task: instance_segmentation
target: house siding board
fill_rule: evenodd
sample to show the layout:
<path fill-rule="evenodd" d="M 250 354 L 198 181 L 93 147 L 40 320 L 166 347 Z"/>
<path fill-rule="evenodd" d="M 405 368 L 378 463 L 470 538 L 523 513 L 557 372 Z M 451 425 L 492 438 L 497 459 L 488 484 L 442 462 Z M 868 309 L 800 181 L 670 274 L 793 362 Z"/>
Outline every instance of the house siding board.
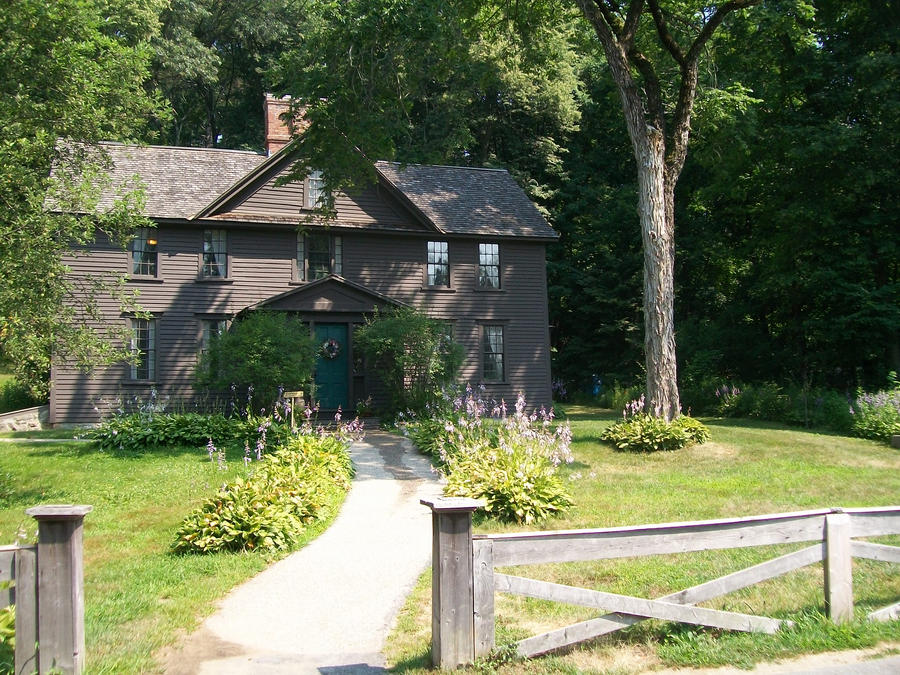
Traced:
<path fill-rule="evenodd" d="M 266 219 L 297 222 L 303 214 L 313 214 L 305 206 L 305 183 L 298 181 L 276 186 L 276 181 L 289 171 L 288 166 L 261 185 L 248 187 L 246 196 L 223 208 L 211 217 L 233 220 L 241 217 L 251 220 Z M 377 186 L 369 186 L 354 194 L 339 192 L 335 195 L 334 204 L 336 216 L 335 222 L 347 226 L 374 226 L 380 228 L 419 230 L 425 229 L 396 198 Z"/>

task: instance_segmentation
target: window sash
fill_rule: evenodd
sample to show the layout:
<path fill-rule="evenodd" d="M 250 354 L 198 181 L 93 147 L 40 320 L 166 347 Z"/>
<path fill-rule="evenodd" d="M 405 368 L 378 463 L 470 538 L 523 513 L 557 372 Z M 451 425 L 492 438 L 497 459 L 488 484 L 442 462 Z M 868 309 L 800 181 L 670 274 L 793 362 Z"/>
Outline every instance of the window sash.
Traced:
<path fill-rule="evenodd" d="M 503 381 L 505 376 L 504 365 L 504 330 L 503 326 L 483 326 L 483 377 L 486 382 L 498 382 Z"/>
<path fill-rule="evenodd" d="M 222 335 L 226 329 L 226 319 L 202 319 L 201 324 L 200 353 L 206 353 L 209 349 L 210 345 L 213 338 Z"/>
<path fill-rule="evenodd" d="M 330 274 L 331 266 L 331 244 L 329 235 L 317 233 L 318 234 L 311 234 L 307 236 L 307 256 L 308 272 L 310 280 L 314 280 L 324 278 Z"/>
<path fill-rule="evenodd" d="M 480 288 L 500 289 L 500 271 L 499 248 L 499 244 L 479 244 L 479 261 L 478 284 Z"/>
<path fill-rule="evenodd" d="M 326 277 L 330 274 L 343 275 L 343 249 L 342 236 L 317 233 L 309 234 L 298 233 L 297 237 L 296 268 L 296 277 L 298 281 L 314 280 Z"/>
<path fill-rule="evenodd" d="M 428 286 L 445 286 L 449 287 L 450 283 L 449 265 L 448 246 L 448 242 L 427 242 L 426 274 Z"/>
<path fill-rule="evenodd" d="M 130 350 L 136 358 L 131 365 L 130 374 L 132 380 L 149 380 L 154 379 L 156 368 L 156 350 L 157 340 L 155 319 L 131 319 L 131 325 L 132 335 L 131 339 Z"/>
<path fill-rule="evenodd" d="M 202 277 L 207 278 L 227 278 L 227 239 L 225 230 L 204 230 L 201 273 Z"/>
<path fill-rule="evenodd" d="M 141 227 L 137 229 L 131 247 L 131 274 L 143 276 L 157 276 L 157 263 L 158 257 L 156 240 L 152 237 L 150 228 Z"/>
<path fill-rule="evenodd" d="M 324 181 L 322 171 L 318 170 L 314 170 L 309 173 L 306 183 L 306 207 L 312 209 L 317 208 L 321 206 L 325 196 L 324 185 Z"/>

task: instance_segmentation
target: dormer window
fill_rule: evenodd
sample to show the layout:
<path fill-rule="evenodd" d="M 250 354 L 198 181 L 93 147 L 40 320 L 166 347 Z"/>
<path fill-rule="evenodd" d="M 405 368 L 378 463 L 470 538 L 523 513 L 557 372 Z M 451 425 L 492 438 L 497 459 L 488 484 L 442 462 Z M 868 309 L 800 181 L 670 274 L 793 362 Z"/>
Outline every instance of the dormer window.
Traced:
<path fill-rule="evenodd" d="M 321 207 L 325 201 L 326 193 L 324 187 L 324 180 L 322 171 L 318 170 L 312 170 L 309 174 L 306 180 L 305 191 L 305 208 L 310 209 L 315 209 Z"/>

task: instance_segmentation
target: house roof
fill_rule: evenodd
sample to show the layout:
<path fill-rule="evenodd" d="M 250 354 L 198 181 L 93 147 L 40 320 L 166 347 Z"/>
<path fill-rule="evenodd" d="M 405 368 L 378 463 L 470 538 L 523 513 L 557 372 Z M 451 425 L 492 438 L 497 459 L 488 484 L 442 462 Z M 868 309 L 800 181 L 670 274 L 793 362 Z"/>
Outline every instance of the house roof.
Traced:
<path fill-rule="evenodd" d="M 116 189 L 129 183 L 136 174 L 145 187 L 146 202 L 145 215 L 154 218 L 188 219 L 253 170 L 267 158 L 257 152 L 188 147 L 122 145 L 118 143 L 101 143 L 101 147 L 108 155 L 112 165 L 109 171 L 111 182 L 110 188 L 104 191 L 99 204 L 101 208 L 111 206 L 116 196 Z"/>
<path fill-rule="evenodd" d="M 290 146 L 270 157 L 254 152 L 205 148 L 125 145 L 117 143 L 102 143 L 102 147 L 110 159 L 110 187 L 105 189 L 99 204 L 100 208 L 111 206 L 118 190 L 138 176 L 146 189 L 145 214 L 152 218 L 191 219 L 210 216 L 232 196 L 245 189 L 263 173 L 278 170 L 289 162 Z M 437 231 L 444 234 L 556 238 L 556 234 L 525 193 L 506 170 L 424 165 L 404 165 L 379 160 L 375 165 L 381 183 L 393 192 L 417 216 Z"/>
<path fill-rule="evenodd" d="M 386 180 L 440 231 L 447 234 L 473 234 L 505 236 L 557 237 L 555 232 L 518 184 L 506 170 L 426 165 L 404 165 L 379 160 L 375 165 L 381 176 Z"/>

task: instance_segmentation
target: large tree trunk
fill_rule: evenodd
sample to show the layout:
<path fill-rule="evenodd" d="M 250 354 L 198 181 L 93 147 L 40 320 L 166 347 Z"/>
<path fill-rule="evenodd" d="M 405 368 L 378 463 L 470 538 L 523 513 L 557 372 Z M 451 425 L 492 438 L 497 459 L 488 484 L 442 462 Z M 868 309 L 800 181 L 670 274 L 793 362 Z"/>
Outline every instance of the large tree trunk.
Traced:
<path fill-rule="evenodd" d="M 660 130 L 648 128 L 644 141 L 634 143 L 638 172 L 639 203 L 638 207 L 642 236 L 644 259 L 643 278 L 646 376 L 649 413 L 670 420 L 680 414 L 674 330 L 674 189 L 667 185 L 665 179 L 665 141 Z"/>

